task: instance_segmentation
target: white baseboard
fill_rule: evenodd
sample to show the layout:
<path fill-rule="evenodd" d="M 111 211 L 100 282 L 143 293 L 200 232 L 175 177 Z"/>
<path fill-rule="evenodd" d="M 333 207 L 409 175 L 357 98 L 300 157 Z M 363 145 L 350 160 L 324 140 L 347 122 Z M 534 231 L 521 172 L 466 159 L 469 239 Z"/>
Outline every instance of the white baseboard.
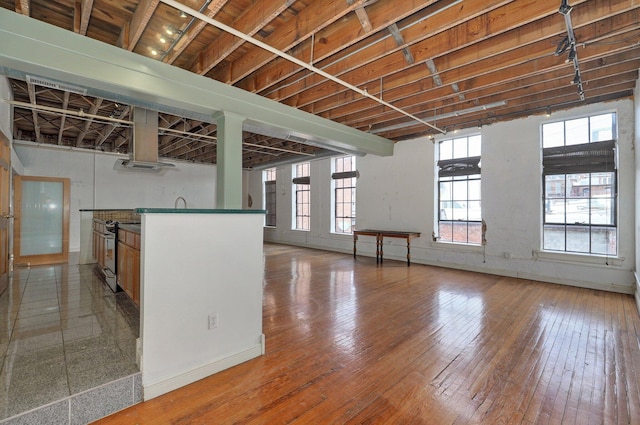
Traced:
<path fill-rule="evenodd" d="M 257 357 L 264 354 L 264 335 L 262 335 L 261 342 L 245 350 L 217 360 L 177 376 L 143 387 L 144 400 L 146 401 L 187 385 L 209 376 Z M 143 372 L 143 382 L 144 380 L 144 370 Z"/>

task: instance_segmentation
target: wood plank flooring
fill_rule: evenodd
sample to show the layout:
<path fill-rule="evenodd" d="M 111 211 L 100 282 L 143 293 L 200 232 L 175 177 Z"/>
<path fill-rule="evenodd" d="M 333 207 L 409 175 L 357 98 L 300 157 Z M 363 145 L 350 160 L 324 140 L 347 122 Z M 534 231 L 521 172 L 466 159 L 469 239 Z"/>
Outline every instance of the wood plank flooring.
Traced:
<path fill-rule="evenodd" d="M 640 424 L 640 320 L 632 296 L 420 265 L 388 260 L 376 267 L 375 259 L 307 249 L 267 244 L 265 248 L 265 274 L 263 327 L 266 338 L 266 355 L 165 395 L 130 408 L 97 422 L 101 424 L 439 424 Z"/>

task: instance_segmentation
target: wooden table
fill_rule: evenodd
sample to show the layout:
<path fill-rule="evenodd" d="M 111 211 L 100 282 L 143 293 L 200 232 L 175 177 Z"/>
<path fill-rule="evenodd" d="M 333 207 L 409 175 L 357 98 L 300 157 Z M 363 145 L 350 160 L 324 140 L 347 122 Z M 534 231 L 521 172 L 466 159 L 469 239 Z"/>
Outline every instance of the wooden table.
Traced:
<path fill-rule="evenodd" d="M 357 251 L 356 244 L 359 236 L 372 236 L 376 237 L 376 262 L 383 263 L 383 241 L 384 237 L 407 239 L 407 266 L 410 266 L 410 239 L 420 237 L 420 232 L 402 231 L 393 231 L 369 229 L 365 229 L 363 230 L 353 230 L 354 246 L 354 259 Z"/>

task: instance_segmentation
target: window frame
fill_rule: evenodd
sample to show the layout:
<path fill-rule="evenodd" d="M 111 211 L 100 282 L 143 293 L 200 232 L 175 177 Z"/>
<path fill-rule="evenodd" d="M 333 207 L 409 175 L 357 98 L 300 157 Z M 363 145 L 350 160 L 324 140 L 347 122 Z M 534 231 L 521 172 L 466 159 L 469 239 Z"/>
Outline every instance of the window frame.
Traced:
<path fill-rule="evenodd" d="M 617 256 L 620 244 L 618 223 L 619 203 L 619 187 L 617 162 L 617 111 L 603 111 L 587 115 L 545 122 L 540 125 L 542 157 L 542 227 L 541 248 L 543 252 L 593 256 Z M 567 144 L 567 122 L 576 122 L 587 119 L 586 134 L 589 140 L 576 143 L 574 138 L 569 139 L 571 143 Z M 611 127 L 607 129 L 612 138 L 603 140 L 593 131 L 592 119 L 611 115 Z M 545 146 L 545 126 L 563 124 L 563 145 L 558 145 L 556 139 L 551 142 L 552 146 Z M 568 182 L 571 176 L 584 176 L 588 181 L 587 188 L 578 193 L 570 189 Z M 552 213 L 551 200 L 560 200 L 562 220 L 552 222 L 548 216 Z M 549 177 L 558 177 L 560 196 L 551 196 L 548 192 Z M 578 212 L 569 211 L 572 204 L 586 215 L 587 221 L 571 221 L 570 217 L 577 217 Z M 599 223 L 593 221 L 598 209 L 604 209 L 609 222 Z M 586 231 L 586 249 L 576 249 L 580 233 Z M 561 240 L 554 243 L 551 238 L 554 231 L 563 235 Z M 594 184 L 595 178 L 604 178 L 606 183 Z M 606 238 L 603 243 L 596 243 L 597 238 Z M 600 190 L 593 190 L 597 186 L 606 186 Z M 593 207 L 604 204 L 605 208 Z M 597 249 L 600 244 L 605 249 Z"/>
<path fill-rule="evenodd" d="M 311 217 L 311 193 L 310 170 L 310 162 L 305 162 L 292 165 L 294 177 L 292 181 L 293 191 L 293 216 L 292 229 L 302 231 L 310 231 Z M 303 213 L 305 204 L 307 213 Z M 306 197 L 306 202 L 301 202 L 300 198 L 304 201 Z"/>
<path fill-rule="evenodd" d="M 352 235 L 356 224 L 356 201 L 357 191 L 356 191 L 358 172 L 356 168 L 356 156 L 343 156 L 334 158 L 332 162 L 332 207 L 333 213 L 331 223 L 331 233 L 342 235 Z M 339 205 L 351 205 L 351 215 L 338 216 Z M 347 190 L 351 191 L 351 202 L 339 202 L 339 199 L 344 199 L 339 196 L 340 192 L 344 192 Z M 351 221 L 348 231 L 340 231 L 338 227 L 339 223 L 349 221 Z M 344 162 L 348 159 L 350 161 L 349 170 L 345 170 Z M 352 186 L 338 186 L 347 182 L 348 179 Z M 342 166 L 339 166 L 338 162 L 343 162 Z"/>
<path fill-rule="evenodd" d="M 478 133 L 472 133 L 465 135 L 456 135 L 438 141 L 436 152 L 436 199 L 435 224 L 437 231 L 437 242 L 456 244 L 475 247 L 483 245 L 482 192 L 481 156 L 482 144 L 482 135 Z M 455 182 L 465 182 L 466 188 L 466 194 L 464 199 L 456 199 L 454 192 Z M 464 219 L 456 219 L 454 205 L 464 205 Z M 456 151 L 460 152 L 460 148 L 456 148 L 456 144 L 463 140 L 467 143 L 464 149 L 466 156 L 456 155 Z M 450 196 L 447 200 L 443 198 L 443 184 L 451 186 Z M 451 150 L 450 155 L 443 155 L 443 143 L 450 143 Z M 477 199 L 470 194 L 470 185 L 477 185 L 478 195 Z M 446 209 L 442 207 L 444 203 L 450 203 L 451 218 L 446 217 Z M 476 148 L 470 151 L 470 141 L 479 144 Z M 444 235 L 445 227 L 450 227 L 450 235 Z M 477 220 L 469 216 L 479 214 Z M 464 238 L 455 235 L 464 235 Z"/>
<path fill-rule="evenodd" d="M 277 170 L 275 167 L 263 170 L 263 207 L 266 212 L 265 215 L 265 221 L 264 226 L 266 227 L 275 228 L 277 221 L 277 192 L 276 188 L 277 176 Z"/>

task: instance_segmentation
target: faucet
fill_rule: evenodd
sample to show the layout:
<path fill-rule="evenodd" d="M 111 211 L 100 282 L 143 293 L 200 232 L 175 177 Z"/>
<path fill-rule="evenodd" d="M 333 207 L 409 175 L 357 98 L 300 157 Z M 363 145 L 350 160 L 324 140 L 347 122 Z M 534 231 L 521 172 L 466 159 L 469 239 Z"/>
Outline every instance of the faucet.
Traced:
<path fill-rule="evenodd" d="M 178 201 L 181 200 L 183 201 L 184 205 L 184 209 L 187 209 L 187 201 L 181 196 L 180 196 L 175 200 L 174 207 L 176 209 L 177 209 Z"/>

